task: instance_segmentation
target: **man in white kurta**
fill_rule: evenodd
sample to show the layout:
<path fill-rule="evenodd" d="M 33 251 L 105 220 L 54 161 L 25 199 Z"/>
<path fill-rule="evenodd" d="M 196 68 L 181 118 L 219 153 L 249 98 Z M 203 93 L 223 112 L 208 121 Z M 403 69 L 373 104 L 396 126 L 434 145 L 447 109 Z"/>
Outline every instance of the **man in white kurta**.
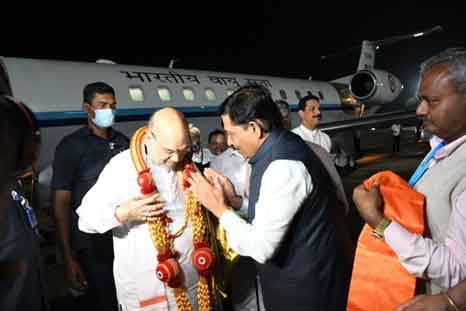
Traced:
<path fill-rule="evenodd" d="M 114 157 L 104 169 L 95 185 L 86 195 L 77 211 L 79 218 L 79 230 L 90 233 L 102 233 L 112 229 L 114 246 L 114 273 L 119 304 L 122 310 L 177 310 L 173 290 L 156 278 L 157 252 L 150 237 L 148 225 L 144 221 L 149 220 L 164 212 L 174 221 L 168 226 L 173 234 L 184 224 L 184 199 L 180 172 L 175 171 L 176 164 L 189 155 L 190 142 L 187 127 L 181 115 L 170 107 L 158 112 L 150 119 L 148 136 L 155 135 L 145 143 L 148 150 L 146 154 L 146 163 L 150 169 L 160 196 L 156 201 L 149 195 L 142 198 L 137 181 L 137 175 L 129 149 Z M 191 227 L 189 223 L 183 234 L 175 240 L 174 247 L 180 254 L 178 261 L 181 267 L 184 283 L 188 291 L 193 310 L 197 310 L 196 294 L 198 275 L 190 260 L 193 249 Z M 170 120 L 171 130 L 163 126 Z M 181 124 L 173 124 L 173 117 Z M 157 204 L 158 199 L 164 202 Z"/>
<path fill-rule="evenodd" d="M 300 136 L 304 140 L 319 145 L 323 148 L 329 153 L 331 149 L 331 140 L 328 135 L 317 128 L 320 122 L 321 115 L 319 99 L 311 94 L 300 99 L 299 103 L 299 107 L 298 114 L 301 120 L 301 125 L 293 129 L 292 132 Z"/>
<path fill-rule="evenodd" d="M 236 193 L 241 198 L 240 211 L 241 214 L 247 216 L 248 212 L 247 208 L 248 206 L 248 199 L 247 190 L 250 172 L 250 166 L 246 159 L 236 150 L 232 148 L 229 148 L 219 155 L 211 162 L 210 167 L 211 168 L 220 174 L 228 178 L 233 185 Z"/>

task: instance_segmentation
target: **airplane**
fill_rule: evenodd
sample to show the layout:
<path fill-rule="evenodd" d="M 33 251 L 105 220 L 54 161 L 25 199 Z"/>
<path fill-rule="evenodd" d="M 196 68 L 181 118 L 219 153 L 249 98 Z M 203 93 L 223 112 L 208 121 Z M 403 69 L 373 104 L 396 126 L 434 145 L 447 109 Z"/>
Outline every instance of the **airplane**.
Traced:
<path fill-rule="evenodd" d="M 259 75 L 180 69 L 174 68 L 172 63 L 166 68 L 118 64 L 104 60 L 94 63 L 7 57 L 0 57 L 0 92 L 12 95 L 24 101 L 34 112 L 41 127 L 43 141 L 40 158 L 35 169 L 39 175 L 50 169 L 55 148 L 62 138 L 87 122 L 86 114 L 82 110 L 82 89 L 85 84 L 96 81 L 102 81 L 111 85 L 116 91 L 117 108 L 115 128 L 130 137 L 135 130 L 143 125 L 154 111 L 163 107 L 172 106 L 184 113 L 189 121 L 199 127 L 204 140 L 210 131 L 221 126 L 217 111 L 219 104 L 238 87 L 246 83 L 256 83 L 268 87 L 275 99 L 283 99 L 289 103 L 292 111 L 297 111 L 299 99 L 308 94 L 319 96 L 323 113 L 321 125 L 323 129 L 327 126 L 332 130 L 332 124 L 338 128 L 347 128 L 353 126 L 369 126 L 376 122 L 384 121 L 384 117 L 369 120 L 368 124 L 364 123 L 365 118 L 375 114 L 377 107 L 395 101 L 403 91 L 403 84 L 393 73 L 374 68 L 375 52 L 380 46 L 411 38 L 427 35 L 442 29 L 438 26 L 423 32 L 394 37 L 379 41 L 363 41 L 357 71 L 353 74 L 330 82 Z M 391 122 L 403 116 L 397 115 L 385 116 Z M 292 117 L 293 125 L 298 125 L 296 112 Z"/>

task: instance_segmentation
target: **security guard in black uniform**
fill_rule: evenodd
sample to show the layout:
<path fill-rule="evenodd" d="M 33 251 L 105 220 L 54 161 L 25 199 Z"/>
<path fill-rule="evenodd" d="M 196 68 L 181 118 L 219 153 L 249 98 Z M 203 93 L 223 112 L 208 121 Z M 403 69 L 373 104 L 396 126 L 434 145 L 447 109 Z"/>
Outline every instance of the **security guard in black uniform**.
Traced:
<path fill-rule="evenodd" d="M 113 249 L 111 232 L 100 235 L 91 235 L 78 230 L 78 217 L 75 212 L 85 194 L 96 182 L 100 173 L 113 156 L 128 148 L 129 142 L 127 137 L 111 128 L 114 121 L 116 103 L 114 89 L 104 82 L 95 82 L 85 86 L 83 93 L 83 108 L 88 117 L 88 124 L 62 139 L 56 149 L 53 166 L 52 187 L 54 191 L 54 208 L 58 231 L 64 257 L 67 280 L 70 282 L 71 288 L 85 294 L 79 299 L 82 303 L 82 307 L 105 311 L 117 310 L 117 302 L 113 274 Z"/>

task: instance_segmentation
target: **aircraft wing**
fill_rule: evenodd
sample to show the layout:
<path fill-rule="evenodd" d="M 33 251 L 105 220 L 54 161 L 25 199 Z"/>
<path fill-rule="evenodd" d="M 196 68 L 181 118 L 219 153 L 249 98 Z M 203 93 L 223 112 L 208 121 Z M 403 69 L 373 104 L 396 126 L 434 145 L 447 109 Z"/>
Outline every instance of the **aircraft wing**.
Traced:
<path fill-rule="evenodd" d="M 389 126 L 394 123 L 409 124 L 415 124 L 418 119 L 416 115 L 415 111 L 397 111 L 399 112 L 380 113 L 355 119 L 340 121 L 332 122 L 328 122 L 322 125 L 320 128 L 323 132 L 331 133 L 351 129 L 365 128 L 372 127 L 384 127 Z"/>

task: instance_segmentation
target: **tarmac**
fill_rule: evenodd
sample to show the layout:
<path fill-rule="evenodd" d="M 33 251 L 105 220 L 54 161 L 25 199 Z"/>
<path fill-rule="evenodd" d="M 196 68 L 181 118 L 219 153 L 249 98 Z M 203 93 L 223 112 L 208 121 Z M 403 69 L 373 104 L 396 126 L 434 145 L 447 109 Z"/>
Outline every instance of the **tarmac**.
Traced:
<path fill-rule="evenodd" d="M 351 201 L 353 188 L 377 172 L 384 170 L 391 170 L 407 180 L 430 148 L 427 142 L 417 141 L 414 132 L 406 129 L 402 130 L 400 152 L 392 153 L 392 138 L 390 129 L 378 129 L 376 130 L 362 130 L 360 155 L 356 161 L 357 165 L 355 169 L 347 172 L 342 178 L 346 193 L 351 205 L 349 219 L 352 238 L 356 242 L 363 223 Z M 46 267 L 48 282 L 48 288 L 52 311 L 68 311 L 79 310 L 75 299 L 70 293 L 64 277 L 64 266 L 58 250 L 55 234 L 55 228 L 51 211 L 38 211 L 38 216 L 40 228 L 44 235 L 45 239 L 42 244 L 42 254 Z"/>

